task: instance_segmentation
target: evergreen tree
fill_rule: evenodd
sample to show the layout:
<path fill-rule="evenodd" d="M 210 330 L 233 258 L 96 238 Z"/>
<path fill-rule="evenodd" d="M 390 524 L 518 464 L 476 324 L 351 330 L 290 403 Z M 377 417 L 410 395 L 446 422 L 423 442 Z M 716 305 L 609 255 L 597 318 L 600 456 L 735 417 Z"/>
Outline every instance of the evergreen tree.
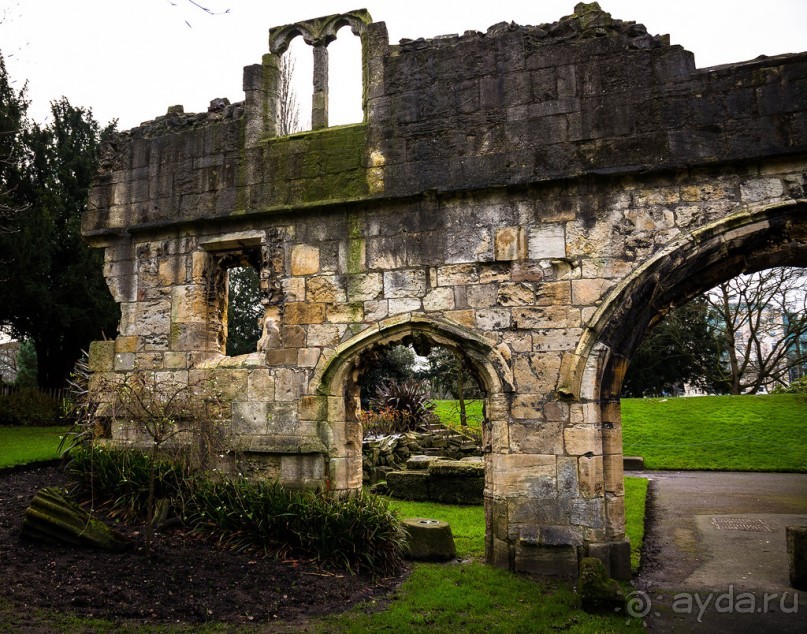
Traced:
<path fill-rule="evenodd" d="M 684 383 L 689 383 L 710 392 L 725 392 L 725 385 L 711 379 L 708 369 L 720 365 L 720 340 L 715 328 L 714 316 L 705 297 L 701 296 L 682 306 L 675 309 L 650 331 L 634 354 L 623 384 L 622 395 L 636 397 L 675 394 L 683 388 Z"/>
<path fill-rule="evenodd" d="M 38 382 L 41 387 L 61 387 L 79 355 L 91 340 L 114 334 L 120 313 L 107 288 L 102 274 L 103 258 L 101 251 L 89 248 L 82 240 L 80 232 L 81 214 L 86 207 L 89 189 L 97 168 L 101 131 L 90 110 L 73 107 L 63 98 L 51 104 L 53 122 L 43 128 L 26 121 L 24 99 L 6 88 L 8 81 L 4 66 L 0 66 L 0 109 L 9 120 L 4 129 L 13 130 L 18 149 L 6 167 L 9 178 L 2 181 L 5 190 L 11 192 L 14 204 L 5 221 L 6 231 L 0 233 L 0 251 L 3 255 L 3 274 L 0 278 L 0 323 L 10 325 L 14 335 L 32 339 L 38 362 Z M 107 128 L 103 134 L 110 133 L 114 125 Z M 11 115 L 20 113 L 15 121 Z"/>

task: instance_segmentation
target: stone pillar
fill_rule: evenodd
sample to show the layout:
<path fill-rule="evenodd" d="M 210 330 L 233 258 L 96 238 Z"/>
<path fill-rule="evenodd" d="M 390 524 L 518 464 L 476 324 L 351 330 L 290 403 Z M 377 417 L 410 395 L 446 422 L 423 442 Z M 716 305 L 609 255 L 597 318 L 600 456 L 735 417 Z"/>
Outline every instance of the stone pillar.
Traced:
<path fill-rule="evenodd" d="M 320 129 L 328 127 L 328 52 L 325 43 L 318 43 L 313 46 L 314 57 L 313 76 L 312 117 L 312 129 Z"/>
<path fill-rule="evenodd" d="M 789 562 L 789 575 L 791 586 L 800 590 L 807 590 L 807 526 L 786 526 L 787 549 Z"/>

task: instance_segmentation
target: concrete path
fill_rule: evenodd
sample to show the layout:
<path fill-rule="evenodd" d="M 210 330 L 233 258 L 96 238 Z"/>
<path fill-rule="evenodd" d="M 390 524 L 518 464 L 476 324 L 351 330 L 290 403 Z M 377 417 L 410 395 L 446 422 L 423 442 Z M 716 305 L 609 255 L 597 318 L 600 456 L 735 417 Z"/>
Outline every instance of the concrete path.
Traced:
<path fill-rule="evenodd" d="M 785 531 L 786 525 L 807 525 L 807 474 L 699 472 L 647 472 L 628 474 L 645 476 L 651 479 L 647 533 L 643 565 L 629 606 L 637 616 L 644 614 L 649 627 L 658 632 L 746 632 L 807 633 L 807 592 L 796 592 L 789 584 Z"/>

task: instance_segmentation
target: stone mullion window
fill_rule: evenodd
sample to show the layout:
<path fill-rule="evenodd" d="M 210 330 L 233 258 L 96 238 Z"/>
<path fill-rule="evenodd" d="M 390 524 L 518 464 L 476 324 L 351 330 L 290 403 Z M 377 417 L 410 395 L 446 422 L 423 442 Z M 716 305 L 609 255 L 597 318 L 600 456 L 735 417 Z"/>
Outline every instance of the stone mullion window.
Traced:
<path fill-rule="evenodd" d="M 302 36 L 305 42 L 313 48 L 314 61 L 312 107 L 312 130 L 328 128 L 328 83 L 329 71 L 327 45 L 336 39 L 338 30 L 345 26 L 350 26 L 353 33 L 362 39 L 363 59 L 366 58 L 366 27 L 373 21 L 366 10 L 358 10 L 343 14 L 338 14 L 274 28 L 270 29 L 270 52 L 280 57 L 286 52 L 291 41 L 298 36 Z"/>

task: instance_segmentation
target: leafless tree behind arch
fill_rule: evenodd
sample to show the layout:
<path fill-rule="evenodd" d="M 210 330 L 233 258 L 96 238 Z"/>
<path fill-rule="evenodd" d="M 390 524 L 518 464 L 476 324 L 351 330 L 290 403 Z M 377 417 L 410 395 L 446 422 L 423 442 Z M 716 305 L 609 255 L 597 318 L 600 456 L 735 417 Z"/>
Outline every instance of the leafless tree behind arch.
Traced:
<path fill-rule="evenodd" d="M 295 65 L 294 58 L 288 52 L 280 58 L 280 72 L 278 94 L 279 131 L 280 135 L 288 135 L 301 131 L 299 104 L 293 82 Z"/>

